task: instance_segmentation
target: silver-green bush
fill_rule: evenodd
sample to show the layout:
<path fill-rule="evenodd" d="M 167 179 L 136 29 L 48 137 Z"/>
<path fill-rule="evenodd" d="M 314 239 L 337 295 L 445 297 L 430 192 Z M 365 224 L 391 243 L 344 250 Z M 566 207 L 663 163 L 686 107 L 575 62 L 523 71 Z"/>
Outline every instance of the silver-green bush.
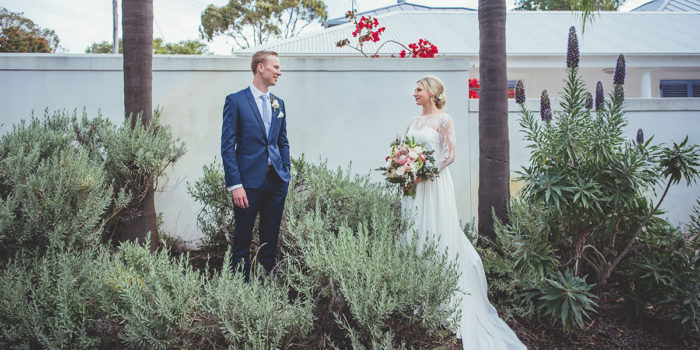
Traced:
<path fill-rule="evenodd" d="M 91 159 L 86 151 L 72 142 L 70 121 L 62 115 L 53 115 L 42 120 L 34 118 L 27 123 L 23 121 L 0 139 L 0 231 L 4 233 L 0 240 L 0 262 L 16 254 L 31 256 L 36 252 L 40 254 L 49 246 L 65 245 L 79 249 L 94 246 L 100 238 L 105 210 L 111 201 L 111 189 L 106 181 L 107 175 L 101 165 Z"/>
<path fill-rule="evenodd" d="M 145 129 L 139 121 L 134 129 L 126 118 L 120 127 L 99 116 L 91 119 L 84 113 L 80 119 L 76 113 L 61 111 L 50 113 L 46 111 L 42 118 L 32 116 L 30 120 L 20 122 L 0 139 L 0 233 L 0 263 L 17 254 L 29 256 L 41 255 L 47 247 L 59 245 L 80 249 L 92 247 L 102 238 L 108 239 L 118 222 L 134 215 L 132 208 L 141 200 L 145 189 L 163 173 L 166 167 L 178 159 L 184 152 L 184 146 L 172 137 L 168 128 L 158 125 L 158 112 L 154 117 L 151 126 Z"/>
<path fill-rule="evenodd" d="M 104 287 L 102 266 L 105 255 L 92 249 L 79 251 L 51 248 L 41 257 L 11 260 L 0 272 L 0 347 L 4 349 L 26 349 L 40 347 L 50 349 L 83 349 L 98 348 L 102 341 L 101 337 L 95 332 L 95 320 L 105 317 L 106 313 L 103 307 L 109 299 L 109 291 Z"/>

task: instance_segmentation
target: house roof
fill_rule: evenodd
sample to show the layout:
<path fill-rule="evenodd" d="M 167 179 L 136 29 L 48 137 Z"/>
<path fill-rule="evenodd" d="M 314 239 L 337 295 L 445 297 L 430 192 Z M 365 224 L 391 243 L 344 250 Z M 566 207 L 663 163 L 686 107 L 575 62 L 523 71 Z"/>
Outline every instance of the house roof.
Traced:
<path fill-rule="evenodd" d="M 585 34 L 581 34 L 581 15 L 572 12 L 510 11 L 507 15 L 506 27 L 507 49 L 508 55 L 565 55 L 568 30 L 571 25 L 576 25 L 579 36 L 580 52 L 584 55 L 616 55 L 620 53 L 646 55 L 687 55 L 700 56 L 700 36 L 697 31 L 700 26 L 700 16 L 694 13 L 660 12 L 601 12 L 595 16 L 594 23 L 586 25 Z M 373 54 L 380 44 L 393 40 L 406 44 L 416 42 L 421 38 L 429 40 L 439 48 L 439 55 L 478 57 L 479 46 L 478 13 L 468 11 L 445 11 L 441 12 L 419 11 L 390 12 L 377 17 L 381 26 L 387 27 L 379 43 L 365 43 L 365 52 Z M 320 56 L 357 57 L 359 53 L 347 47 L 339 48 L 334 44 L 344 38 L 355 39 L 350 35 L 354 28 L 350 22 L 317 32 L 240 51 L 247 54 L 261 49 L 272 50 L 286 56 Z M 379 53 L 380 57 L 398 53 L 402 48 L 394 43 L 386 43 Z"/>
<path fill-rule="evenodd" d="M 411 11 L 455 11 L 453 10 L 462 11 L 476 11 L 475 9 L 463 7 L 433 7 L 422 5 L 408 3 L 400 1 L 395 4 L 379 8 L 357 13 L 356 16 L 370 16 L 375 17 L 392 12 Z M 348 21 L 344 16 L 327 20 L 326 27 L 331 27 L 347 23 Z"/>
<path fill-rule="evenodd" d="M 700 0 L 655 0 L 646 3 L 635 8 L 631 11 L 648 11 L 671 12 L 700 12 Z"/>

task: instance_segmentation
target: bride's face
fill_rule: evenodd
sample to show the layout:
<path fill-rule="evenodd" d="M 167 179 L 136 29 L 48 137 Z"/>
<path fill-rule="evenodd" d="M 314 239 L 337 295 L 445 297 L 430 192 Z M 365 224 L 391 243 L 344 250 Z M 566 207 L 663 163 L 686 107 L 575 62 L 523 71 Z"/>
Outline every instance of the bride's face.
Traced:
<path fill-rule="evenodd" d="M 422 83 L 418 82 L 414 91 L 413 96 L 415 99 L 417 105 L 421 105 L 422 106 L 427 104 L 432 103 L 431 98 L 431 96 L 425 88 Z"/>

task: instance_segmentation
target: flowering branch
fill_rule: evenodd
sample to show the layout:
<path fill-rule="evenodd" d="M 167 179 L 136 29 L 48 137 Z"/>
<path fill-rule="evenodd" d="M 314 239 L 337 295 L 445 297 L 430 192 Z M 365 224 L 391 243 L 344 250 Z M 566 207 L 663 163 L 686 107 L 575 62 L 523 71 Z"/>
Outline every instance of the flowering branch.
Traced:
<path fill-rule="evenodd" d="M 421 39 L 416 43 L 412 43 L 407 46 L 395 40 L 386 40 L 378 47 L 374 54 L 368 55 L 364 50 L 364 43 L 370 41 L 375 43 L 380 41 L 381 34 L 385 31 L 386 27 L 379 27 L 379 22 L 377 18 L 370 16 L 363 16 L 358 19 L 355 15 L 355 11 L 347 11 L 345 17 L 355 24 L 355 31 L 351 34 L 358 40 L 357 45 L 353 46 L 348 38 L 341 40 L 336 43 L 336 47 L 349 47 L 359 52 L 366 57 L 379 57 L 379 51 L 388 43 L 393 43 L 398 45 L 404 49 L 398 54 L 402 58 L 409 56 L 410 57 L 433 58 L 438 52 L 437 47 L 427 40 Z"/>

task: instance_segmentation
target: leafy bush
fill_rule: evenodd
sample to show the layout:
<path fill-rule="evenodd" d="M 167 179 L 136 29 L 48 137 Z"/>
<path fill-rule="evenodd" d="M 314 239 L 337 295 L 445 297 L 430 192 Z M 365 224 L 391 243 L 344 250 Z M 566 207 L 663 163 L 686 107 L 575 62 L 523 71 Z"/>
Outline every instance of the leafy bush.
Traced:
<path fill-rule="evenodd" d="M 598 305 L 592 300 L 596 298 L 589 290 L 594 286 L 587 284 L 585 280 L 586 276 L 580 277 L 574 276 L 568 268 L 563 275 L 559 270 L 550 278 L 545 278 L 539 287 L 525 294 L 528 299 L 536 299 L 538 317 L 540 315 L 548 316 L 553 324 L 560 323 L 565 330 L 570 330 L 574 324 L 579 328 L 584 326 L 584 316 L 589 318 L 588 311 L 595 311 L 594 307 Z"/>
<path fill-rule="evenodd" d="M 401 217 L 399 197 L 380 183 L 371 182 L 368 176 L 351 176 L 350 169 L 332 171 L 324 164 L 309 164 L 303 158 L 293 159 L 293 174 L 288 193 L 282 227 L 280 260 L 272 279 L 281 292 L 291 288 L 290 308 L 287 313 L 307 323 L 311 316 L 307 310 L 312 310 L 319 323 L 336 326 L 324 330 L 329 342 L 338 346 L 360 348 L 381 346 L 392 348 L 417 341 L 406 338 L 406 334 L 393 332 L 392 326 L 415 329 L 415 333 L 438 338 L 447 334 L 444 322 L 451 321 L 453 325 L 458 314 L 451 298 L 456 291 L 458 273 L 454 262 L 448 261 L 446 253 L 438 251 L 434 242 L 416 242 L 400 238 L 411 228 Z M 206 232 L 205 247 L 226 247 L 224 232 L 232 232 L 232 206 L 229 193 L 224 189 L 223 175 L 220 165 L 204 166 L 204 176 L 190 187 L 190 192 L 204 207 L 199 217 L 200 227 Z M 260 300 L 260 310 L 236 309 L 244 313 L 241 320 L 224 313 L 219 300 L 208 308 L 209 312 L 218 311 L 227 329 L 232 325 L 247 331 L 229 332 L 226 336 L 228 342 L 240 347 L 255 344 L 276 346 L 284 329 L 292 329 L 299 338 L 309 330 L 308 323 L 291 324 L 277 331 L 262 332 L 261 324 L 246 320 L 255 315 L 254 320 L 284 324 L 285 313 L 274 309 L 281 305 Z M 249 286 L 253 291 L 237 286 L 239 276 L 224 271 L 220 278 L 228 282 L 215 285 L 222 290 L 229 290 L 226 298 L 250 298 L 260 286 Z M 259 334 L 260 342 L 240 342 L 246 334 Z M 265 309 L 278 314 L 280 323 L 259 318 L 269 314 Z M 212 285 L 208 285 L 209 294 L 215 295 Z M 348 334 L 347 338 L 337 334 Z"/>
<path fill-rule="evenodd" d="M 133 130 L 129 119 L 119 128 L 100 116 L 89 120 L 84 112 L 81 119 L 64 111 L 50 113 L 46 111 L 43 118 L 32 117 L 29 121 L 16 124 L 0 141 L 0 233 L 0 262 L 18 253 L 25 255 L 42 254 L 46 247 L 59 245 L 79 249 L 94 246 L 104 234 L 108 239 L 117 223 L 134 215 L 133 209 L 142 198 L 145 190 L 163 173 L 164 169 L 184 153 L 184 146 L 172 138 L 168 128 L 158 125 L 158 112 L 149 128 L 144 128 L 139 121 Z"/>
<path fill-rule="evenodd" d="M 114 289 L 114 302 L 110 311 L 124 326 L 124 330 L 119 336 L 125 343 L 137 348 L 166 349 L 181 341 L 181 336 L 193 326 L 193 316 L 201 302 L 204 280 L 200 273 L 192 269 L 183 257 L 173 261 L 165 250 L 151 254 L 148 247 L 129 242 L 124 242 L 107 267 L 105 279 L 106 284 Z"/>
<path fill-rule="evenodd" d="M 321 301 L 316 306 L 316 312 L 330 317 L 350 339 L 330 339 L 354 348 L 363 348 L 391 344 L 393 348 L 411 342 L 405 335 L 392 332 L 391 325 L 407 325 L 425 336 L 439 337 L 444 335 L 445 322 L 454 325 L 459 314 L 452 296 L 457 292 L 458 271 L 455 262 L 448 260 L 446 252 L 438 251 L 435 242 L 418 242 L 414 239 L 401 238 L 410 228 L 401 217 L 398 197 L 386 190 L 383 185 L 371 182 L 368 176 L 356 176 L 352 178 L 341 170 L 331 171 L 324 164 L 312 165 L 301 159 L 294 161 L 294 182 L 290 186 L 285 215 L 285 228 L 288 233 L 283 236 L 284 255 L 280 265 L 281 275 L 289 279 L 294 288 Z M 286 274 L 290 266 L 298 266 L 296 274 Z"/>
<path fill-rule="evenodd" d="M 493 241 L 486 237 L 482 236 L 472 241 L 481 258 L 488 283 L 488 298 L 496 307 L 505 319 L 515 316 L 523 318 L 530 318 L 535 312 L 532 302 L 522 297 L 523 293 L 534 286 L 538 279 L 531 274 L 532 270 L 517 268 L 513 258 L 513 251 L 519 249 L 514 243 L 515 239 L 505 235 L 502 223 L 496 219 L 495 223 L 496 227 L 496 237 Z M 470 232 L 466 233 L 470 236 Z"/>
<path fill-rule="evenodd" d="M 646 311 L 645 305 L 653 304 L 656 313 L 676 321 L 682 334 L 689 332 L 700 333 L 700 248 L 698 224 L 700 220 L 700 201 L 698 201 L 693 210 L 690 223 L 684 232 L 669 225 L 662 227 L 664 234 L 644 235 L 645 246 L 635 260 L 634 269 L 632 273 L 635 283 L 631 286 L 629 299 L 637 312 L 641 313 Z"/>
<path fill-rule="evenodd" d="M 641 129 L 635 141 L 625 141 L 623 129 L 627 124 L 624 112 L 624 89 L 625 65 L 624 56 L 620 55 L 614 76 L 613 90 L 605 101 L 600 81 L 596 93 L 595 109 L 578 69 L 578 46 L 574 27 L 570 31 L 566 78 L 559 111 L 553 113 L 546 90 L 541 94 L 541 123 L 524 106 L 524 98 L 519 99 L 522 114 L 521 125 L 531 150 L 530 161 L 520 174 L 525 185 L 510 205 L 509 224 L 497 223 L 498 249 L 504 252 L 521 274 L 532 279 L 534 286 L 520 285 L 539 312 L 549 316 L 553 323 L 560 322 L 564 328 L 583 325 L 583 318 L 596 307 L 584 276 L 591 273 L 598 285 L 605 286 L 616 269 L 628 262 L 631 255 L 654 241 L 654 235 L 665 234 L 658 226 L 666 221 L 659 216 L 659 207 L 671 185 L 684 180 L 689 185 L 697 181 L 700 158 L 695 145 L 688 145 L 687 139 L 670 147 L 651 144 L 653 137 L 645 142 Z M 664 191 L 655 203 L 647 196 L 659 184 L 664 184 Z M 523 96 L 521 83 L 517 95 Z"/>
<path fill-rule="evenodd" d="M 98 348 L 102 341 L 95 331 L 95 321 L 107 315 L 102 307 L 109 299 L 109 293 L 103 284 L 102 253 L 91 250 L 76 252 L 71 250 L 49 249 L 44 256 L 25 260 L 11 260 L 0 272 L 0 320 L 0 348 L 24 349 L 40 347 L 49 349 Z"/>
<path fill-rule="evenodd" d="M 203 239 L 200 246 L 205 249 L 223 250 L 228 246 L 226 235 L 230 237 L 233 233 L 234 225 L 234 209 L 231 194 L 226 188 L 222 164 L 218 162 L 203 166 L 203 176 L 192 184 L 188 184 L 188 193 L 203 206 L 197 217 L 199 227 L 203 235 Z"/>
<path fill-rule="evenodd" d="M 119 333 L 119 338 L 131 347 L 148 349 L 195 348 L 202 344 L 226 343 L 236 348 L 255 349 L 279 348 L 287 337 L 303 337 L 312 327 L 311 300 L 290 300 L 288 296 L 290 292 L 287 285 L 268 280 L 253 279 L 250 283 L 244 283 L 241 274 L 233 274 L 230 268 L 230 257 L 227 252 L 222 271 L 207 279 L 189 265 L 185 255 L 173 260 L 166 251 L 151 253 L 148 247 L 134 243 L 123 243 L 108 265 L 105 280 L 107 285 L 113 290 L 113 302 L 110 307 L 113 324 L 123 324 L 123 331 Z"/>
<path fill-rule="evenodd" d="M 0 139 L 0 226 L 3 235 L 0 239 L 0 261 L 5 261 L 16 253 L 31 256 L 36 252 L 41 255 L 47 246 L 65 245 L 79 249 L 93 246 L 99 241 L 103 222 L 102 218 L 111 200 L 110 189 L 104 169 L 88 156 L 88 152 L 72 142 L 70 121 L 60 113 L 41 120 L 34 118 L 28 122 L 23 121 Z"/>
<path fill-rule="evenodd" d="M 262 280 L 253 278 L 250 283 L 244 283 L 242 274 L 233 274 L 230 268 L 224 268 L 221 272 L 208 281 L 205 287 L 206 298 L 203 303 L 203 310 L 215 321 L 211 327 L 223 334 L 227 344 L 238 349 L 271 349 L 283 348 L 284 341 L 294 338 L 303 338 L 311 329 L 313 325 L 313 317 L 312 313 L 313 301 L 307 298 L 289 299 L 289 286 L 283 282 L 266 279 Z M 230 252 L 227 252 L 224 262 L 225 267 L 230 266 Z M 263 273 L 259 270 L 258 275 Z"/>
<path fill-rule="evenodd" d="M 321 214 L 329 221 L 328 226 L 336 232 L 343 224 L 356 231 L 361 223 L 367 224 L 370 231 L 390 230 L 397 233 L 407 232 L 408 224 L 401 217 L 399 197 L 389 194 L 384 184 L 371 181 L 368 175 L 361 175 L 351 176 L 351 171 L 349 167 L 344 172 L 340 167 L 335 171 L 329 169 L 325 163 L 313 164 L 306 161 L 302 158 L 292 160 L 293 180 L 289 187 L 289 191 L 285 206 L 285 213 L 284 218 L 288 226 L 294 226 L 298 220 L 313 212 Z"/>

